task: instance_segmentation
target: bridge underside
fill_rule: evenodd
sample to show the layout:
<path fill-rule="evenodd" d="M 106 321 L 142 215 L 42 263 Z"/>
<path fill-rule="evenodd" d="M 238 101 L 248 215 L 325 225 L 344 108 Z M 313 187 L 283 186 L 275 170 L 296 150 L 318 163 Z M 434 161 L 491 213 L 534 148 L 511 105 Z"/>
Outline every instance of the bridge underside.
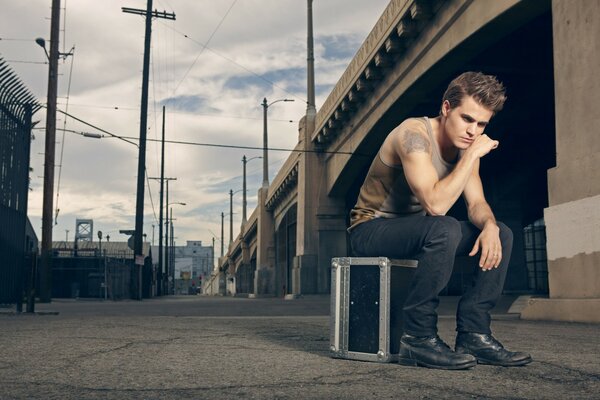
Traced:
<path fill-rule="evenodd" d="M 353 206 L 370 164 L 387 134 L 405 119 L 414 116 L 438 116 L 441 97 L 450 80 L 463 71 L 473 70 L 496 75 L 507 87 L 508 101 L 485 132 L 501 142 L 499 148 L 484 158 L 480 169 L 486 196 L 498 219 L 510 226 L 515 236 L 513 253 L 505 290 L 514 293 L 547 293 L 555 303 L 539 303 L 529 317 L 567 319 L 574 309 L 578 316 L 573 320 L 598 321 L 596 308 L 600 303 L 600 247 L 595 239 L 600 222 L 600 191 L 599 168 L 600 140 L 595 133 L 600 122 L 594 109 L 600 103 L 597 68 L 600 61 L 593 38 L 600 36 L 600 0 L 489 0 L 393 0 L 315 117 L 300 122 L 299 150 L 325 150 L 320 153 L 298 153 L 289 158 L 267 192 L 263 192 L 257 214 L 255 295 L 328 293 L 330 259 L 349 254 L 346 231 L 349 211 Z M 461 294 L 477 269 L 469 259 L 459 259 L 446 294 Z M 448 214 L 466 220 L 465 205 L 460 199 Z M 296 207 L 295 221 L 280 222 L 290 207 Z"/>
<path fill-rule="evenodd" d="M 482 162 L 481 173 L 487 199 L 498 218 L 509 225 L 515 233 L 516 243 L 511 269 L 505 289 L 509 291 L 532 291 L 547 293 L 548 287 L 543 233 L 531 224 L 543 217 L 543 211 L 548 205 L 547 170 L 555 166 L 554 85 L 551 13 L 549 9 L 516 27 L 509 24 L 511 15 L 502 16 L 471 37 L 455 50 L 448 54 L 427 71 L 399 98 L 373 127 L 355 153 L 372 155 L 369 157 L 357 157 L 347 164 L 332 188 L 331 196 L 344 196 L 347 213 L 352 208 L 371 161 L 387 134 L 406 118 L 413 116 L 437 116 L 442 95 L 449 81 L 461 72 L 471 70 L 497 75 L 507 88 L 508 100 L 503 111 L 498 114 L 487 129 L 488 135 L 500 141 L 500 148 L 486 157 Z M 471 278 L 469 261 L 458 260 L 455 276 L 448 289 L 449 294 L 459 294 Z M 465 203 L 460 199 L 448 214 L 461 219 L 467 219 Z M 525 241 L 537 243 L 537 258 L 534 250 L 525 250 Z M 489 31 L 494 31 L 496 36 L 501 29 L 504 34 L 489 44 Z"/>

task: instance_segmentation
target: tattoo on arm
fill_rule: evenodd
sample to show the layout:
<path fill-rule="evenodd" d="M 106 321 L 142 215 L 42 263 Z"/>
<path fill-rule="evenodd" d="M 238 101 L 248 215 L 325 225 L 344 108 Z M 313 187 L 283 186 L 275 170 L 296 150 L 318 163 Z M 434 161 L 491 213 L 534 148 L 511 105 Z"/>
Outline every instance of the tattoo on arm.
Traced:
<path fill-rule="evenodd" d="M 402 145 L 403 149 L 406 153 L 419 152 L 423 152 L 430 153 L 430 144 L 428 140 L 421 134 L 415 131 L 407 130 L 402 141 Z"/>

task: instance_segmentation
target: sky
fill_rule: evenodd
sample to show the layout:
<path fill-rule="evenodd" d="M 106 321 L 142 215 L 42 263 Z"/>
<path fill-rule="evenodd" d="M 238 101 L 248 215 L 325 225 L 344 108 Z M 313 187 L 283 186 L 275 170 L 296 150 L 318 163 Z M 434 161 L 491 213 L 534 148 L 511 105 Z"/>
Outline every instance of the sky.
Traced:
<path fill-rule="evenodd" d="M 166 140 L 262 147 L 263 119 L 262 100 L 294 99 L 294 102 L 279 102 L 268 108 L 269 147 L 292 149 L 298 141 L 298 122 L 306 111 L 306 0 L 154 0 L 153 9 L 176 13 L 176 20 L 153 19 L 152 35 L 146 163 L 148 177 L 160 177 L 160 142 L 162 123 L 162 106 L 166 107 Z M 58 109 L 115 135 L 139 139 L 144 32 L 144 16 L 122 13 L 121 7 L 146 9 L 144 0 L 62 0 L 60 52 L 74 54 L 59 62 Z M 98 229 L 113 242 L 128 239 L 119 230 L 134 229 L 138 154 L 137 146 L 106 136 L 100 139 L 85 137 L 79 133 L 103 133 L 58 112 L 54 208 L 59 210 L 53 230 L 53 240 L 73 240 L 76 218 L 93 220 L 94 240 Z M 172 206 L 176 241 L 179 246 L 189 240 L 200 240 L 206 245 L 220 246 L 221 212 L 229 214 L 229 190 L 238 191 L 233 198 L 234 238 L 239 232 L 242 210 L 242 155 L 248 158 L 262 156 L 262 151 L 175 144 L 167 144 L 165 152 L 165 177 L 178 178 L 169 185 L 169 203 L 187 203 Z M 313 5 L 315 60 L 316 105 L 319 109 L 390 0 L 314 0 Z M 0 54 L 40 103 L 46 104 L 48 67 L 43 49 L 34 42 L 35 38 L 45 38 L 49 49 L 51 0 L 0 0 Z M 41 241 L 45 114 L 42 108 L 33 117 L 37 122 L 31 153 L 31 178 L 28 215 Z M 150 242 L 158 243 L 159 181 L 146 182 L 144 217 L 144 232 Z M 248 217 L 256 205 L 257 191 L 262 182 L 262 159 L 255 159 L 247 163 Z M 269 177 L 271 181 L 289 154 L 281 151 L 269 151 Z M 225 240 L 227 245 L 229 234 L 228 215 L 225 219 Z"/>

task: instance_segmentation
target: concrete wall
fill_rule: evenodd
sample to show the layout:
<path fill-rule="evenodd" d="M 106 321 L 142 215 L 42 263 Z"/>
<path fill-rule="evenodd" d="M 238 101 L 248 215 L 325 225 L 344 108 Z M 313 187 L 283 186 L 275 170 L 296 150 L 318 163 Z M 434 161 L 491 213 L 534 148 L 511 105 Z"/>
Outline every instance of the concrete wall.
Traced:
<path fill-rule="evenodd" d="M 533 299 L 521 316 L 531 319 L 575 320 L 579 321 L 600 322 L 600 115 L 600 80 L 598 73 L 600 58 L 597 41 L 600 36 L 600 0 L 552 0 L 555 83 L 556 135 L 557 166 L 549 171 L 549 206 L 544 212 L 547 231 L 547 240 L 550 299 Z"/>

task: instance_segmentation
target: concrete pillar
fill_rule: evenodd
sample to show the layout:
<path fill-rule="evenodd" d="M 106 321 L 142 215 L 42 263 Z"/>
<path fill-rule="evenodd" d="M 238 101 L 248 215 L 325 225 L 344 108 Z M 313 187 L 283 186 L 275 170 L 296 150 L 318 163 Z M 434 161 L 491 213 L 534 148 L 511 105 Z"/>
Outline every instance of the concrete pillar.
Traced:
<path fill-rule="evenodd" d="M 544 213 L 547 232 L 547 245 L 550 299 L 532 299 L 522 314 L 522 318 L 560 320 L 588 322 L 600 322 L 600 137 L 598 133 L 600 118 L 597 108 L 600 104 L 600 80 L 598 73 L 600 54 L 597 49 L 597 39 L 600 35 L 600 0 L 552 0 L 554 61 L 557 166 L 548 172 L 549 206 Z"/>
<path fill-rule="evenodd" d="M 258 191 L 258 201 L 257 240 L 257 267 L 254 280 L 254 292 L 250 297 L 273 296 L 275 293 L 275 278 L 274 267 L 275 263 L 274 250 L 274 222 L 272 213 L 266 209 L 266 202 L 268 191 L 268 187 L 261 187 Z"/>
<path fill-rule="evenodd" d="M 242 240 L 241 244 L 242 250 L 242 258 L 240 266 L 237 268 L 236 277 L 236 293 L 248 293 L 252 291 L 251 289 L 254 285 L 254 282 L 250 282 L 251 274 L 248 273 L 250 269 L 250 251 L 247 241 Z"/>
<path fill-rule="evenodd" d="M 304 152 L 299 159 L 297 195 L 298 203 L 297 209 L 296 244 L 296 254 L 294 258 L 292 276 L 292 294 L 308 294 L 317 293 L 318 240 L 317 227 L 317 211 L 320 193 L 324 188 L 320 183 L 318 174 L 323 173 L 324 168 L 315 152 Z M 314 151 L 315 147 L 309 138 L 314 130 L 315 122 L 314 114 L 305 116 L 299 123 L 299 142 L 304 150 Z"/>
<path fill-rule="evenodd" d="M 328 293 L 330 286 L 330 266 L 331 258 L 345 256 L 347 252 L 346 233 L 346 213 L 344 199 L 335 199 L 328 196 L 326 189 L 327 185 L 326 160 L 327 154 L 312 152 L 304 152 L 300 159 L 298 173 L 297 245 L 293 268 L 292 293 L 297 294 Z M 316 150 L 310 139 L 315 127 L 314 120 L 309 113 L 300 123 L 299 130 L 299 138 L 303 149 L 311 151 Z"/>

